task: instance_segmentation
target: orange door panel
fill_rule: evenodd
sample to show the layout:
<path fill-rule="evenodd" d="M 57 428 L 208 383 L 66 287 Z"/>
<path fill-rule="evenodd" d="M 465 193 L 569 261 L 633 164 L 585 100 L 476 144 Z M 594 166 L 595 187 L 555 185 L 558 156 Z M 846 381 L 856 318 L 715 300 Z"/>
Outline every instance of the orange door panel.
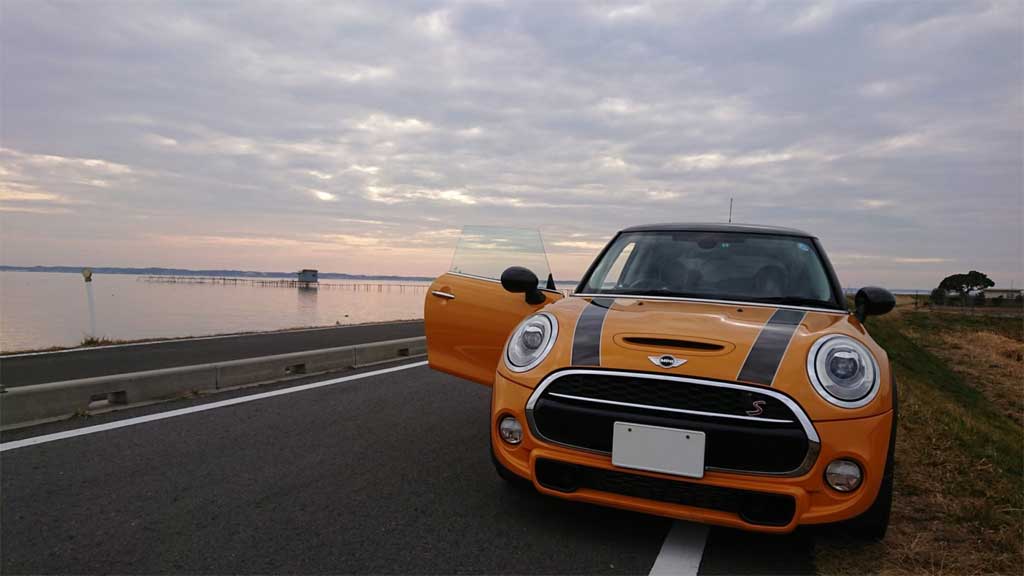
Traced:
<path fill-rule="evenodd" d="M 447 273 L 435 279 L 426 296 L 424 313 L 429 365 L 435 369 L 488 386 L 493 386 L 497 364 L 500 359 L 506 339 L 521 320 L 549 303 L 561 298 L 560 294 L 544 290 L 545 302 L 537 305 L 527 304 L 523 294 L 506 292 L 498 281 Z"/>

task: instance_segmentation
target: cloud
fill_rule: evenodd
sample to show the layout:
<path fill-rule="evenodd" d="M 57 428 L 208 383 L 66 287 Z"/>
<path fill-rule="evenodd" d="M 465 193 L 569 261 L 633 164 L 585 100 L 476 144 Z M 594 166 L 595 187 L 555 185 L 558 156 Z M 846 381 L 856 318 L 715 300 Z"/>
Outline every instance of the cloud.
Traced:
<path fill-rule="evenodd" d="M 626 161 L 619 157 L 613 156 L 605 156 L 599 159 L 599 165 L 604 169 L 616 171 L 625 170 L 629 168 L 629 165 Z"/>
<path fill-rule="evenodd" d="M 119 184 L 135 182 L 136 172 L 126 165 L 93 158 L 68 157 L 50 154 L 33 154 L 0 147 L 0 207 L 4 212 L 32 214 L 63 214 L 71 211 L 65 206 L 93 204 L 96 200 L 98 190 L 115 189 Z"/>
<path fill-rule="evenodd" d="M 831 259 L 841 262 L 865 262 L 899 264 L 938 264 L 952 262 L 952 259 L 939 257 L 904 257 L 875 254 L 855 253 L 839 253 L 831 255 Z"/>
<path fill-rule="evenodd" d="M 42 215 L 46 215 L 67 214 L 72 212 L 68 208 L 60 207 L 43 207 L 19 205 L 8 205 L 0 204 L 0 212 L 9 213 L 37 214 Z"/>
<path fill-rule="evenodd" d="M 597 251 L 604 247 L 605 243 L 599 242 L 577 241 L 559 241 L 551 243 L 552 245 L 560 248 L 581 249 L 587 251 Z"/>
<path fill-rule="evenodd" d="M 38 202 L 60 202 L 64 200 L 61 196 L 54 194 L 42 192 L 22 191 L 6 187 L 0 189 L 0 201 L 15 201 Z"/>
<path fill-rule="evenodd" d="M 613 21 L 624 21 L 651 18 L 654 14 L 654 9 L 648 4 L 631 4 L 627 5 L 612 7 L 599 13 L 605 19 Z"/>
<path fill-rule="evenodd" d="M 832 21 L 836 11 L 836 4 L 830 0 L 807 3 L 805 7 L 790 24 L 788 28 L 792 31 L 797 32 L 804 32 L 820 28 Z"/>
<path fill-rule="evenodd" d="M 156 134 L 143 134 L 143 142 L 151 146 L 159 148 L 171 148 L 178 145 L 178 141 L 174 139 Z"/>
<path fill-rule="evenodd" d="M 438 10 L 423 15 L 417 16 L 414 21 L 417 28 L 423 33 L 432 38 L 441 39 L 446 37 L 451 33 L 450 14 L 444 10 Z"/>
<path fill-rule="evenodd" d="M 670 167 L 688 171 L 698 171 L 715 170 L 723 168 L 746 168 L 789 161 L 799 157 L 795 154 L 788 152 L 766 152 L 747 154 L 742 154 L 730 156 L 717 152 L 708 152 L 710 153 L 694 154 L 677 156 L 668 163 Z"/>
<path fill-rule="evenodd" d="M 1003 32 L 1014 33 L 1019 37 L 1021 25 L 1021 7 L 1019 3 L 1003 0 L 989 0 L 978 2 L 938 6 L 934 12 L 921 14 L 918 18 L 910 21 L 884 22 L 879 27 L 881 31 L 880 38 L 886 43 L 894 47 L 909 48 L 919 50 L 929 48 L 947 48 L 969 40 L 974 36 Z"/>
<path fill-rule="evenodd" d="M 356 164 L 352 164 L 348 169 L 349 171 L 361 173 L 374 175 L 378 173 L 380 169 L 376 166 L 364 166 Z"/>
<path fill-rule="evenodd" d="M 39 154 L 25 153 L 17 150 L 6 148 L 0 148 L 0 157 L 11 166 L 19 166 L 44 170 L 58 170 L 63 169 L 98 175 L 122 175 L 131 173 L 132 169 L 126 165 L 95 158 L 68 157 L 50 154 Z M 4 168 L 5 173 L 10 168 Z"/>
<path fill-rule="evenodd" d="M 926 257 L 900 257 L 890 259 L 894 262 L 904 264 L 937 264 L 950 262 L 951 260 L 947 258 L 940 258 L 934 257 L 930 258 Z"/>
<path fill-rule="evenodd" d="M 858 93 L 865 98 L 876 99 L 885 99 L 904 95 L 916 88 L 920 82 L 913 79 L 903 78 L 899 79 L 876 80 L 861 85 L 858 89 Z"/>
<path fill-rule="evenodd" d="M 336 221 L 344 223 L 366 224 L 369 225 L 384 225 L 388 224 L 385 221 L 379 220 L 359 219 L 353 218 L 337 218 Z"/>
<path fill-rule="evenodd" d="M 313 194 L 313 196 L 319 200 L 324 201 L 334 201 L 337 199 L 336 195 L 331 193 L 319 190 L 312 189 L 308 191 Z"/>
<path fill-rule="evenodd" d="M 481 136 L 484 134 L 484 130 L 478 126 L 474 126 L 474 127 L 457 130 L 457 134 L 461 136 L 468 138 L 476 138 Z"/>
<path fill-rule="evenodd" d="M 1024 57 L 1019 50 L 1024 10 L 1018 2 L 930 3 L 643 2 L 638 1 L 544 4 L 486 2 L 294 4 L 194 4 L 186 12 L 171 3 L 65 4 L 5 3 L 0 115 L 5 119 L 0 162 L 0 255 L 5 263 L 40 264 L 103 260 L 119 264 L 297 269 L 303 267 L 364 272 L 432 274 L 446 269 L 461 225 L 529 226 L 542 229 L 557 278 L 577 277 L 613 232 L 626 226 L 657 221 L 724 221 L 733 198 L 733 220 L 804 228 L 821 236 L 844 283 L 928 287 L 960 267 L 981 269 L 1001 283 L 1024 282 L 1020 236 L 1024 110 Z"/>
<path fill-rule="evenodd" d="M 371 132 L 412 133 L 419 133 L 431 131 L 432 127 L 430 123 L 413 117 L 405 118 L 393 118 L 384 114 L 373 114 L 357 125 L 359 129 Z"/>

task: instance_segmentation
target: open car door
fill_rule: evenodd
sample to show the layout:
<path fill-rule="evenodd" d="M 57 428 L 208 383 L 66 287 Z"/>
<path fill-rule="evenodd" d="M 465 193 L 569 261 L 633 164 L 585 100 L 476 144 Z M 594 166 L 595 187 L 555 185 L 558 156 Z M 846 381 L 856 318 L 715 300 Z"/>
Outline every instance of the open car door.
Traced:
<path fill-rule="evenodd" d="M 429 365 L 435 369 L 491 387 L 506 340 L 522 319 L 563 296 L 554 287 L 539 231 L 534 229 L 478 227 L 465 227 L 457 245 L 450 270 L 432 283 L 426 296 L 424 315 Z M 534 294 L 534 304 L 528 303 L 524 293 L 512 293 L 503 288 L 500 280 L 503 272 L 512 265 L 526 268 L 535 273 L 542 300 Z"/>

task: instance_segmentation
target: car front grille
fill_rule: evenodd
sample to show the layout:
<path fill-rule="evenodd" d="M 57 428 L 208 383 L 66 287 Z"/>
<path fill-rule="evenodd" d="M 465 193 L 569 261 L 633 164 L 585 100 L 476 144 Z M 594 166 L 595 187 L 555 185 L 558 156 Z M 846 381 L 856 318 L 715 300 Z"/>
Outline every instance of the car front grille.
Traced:
<path fill-rule="evenodd" d="M 817 436 L 797 405 L 779 393 L 750 386 L 652 374 L 590 370 L 568 370 L 549 377 L 534 394 L 528 406 L 528 416 L 535 433 L 551 442 L 603 453 L 611 453 L 614 422 L 620 421 L 704 432 L 706 436 L 705 462 L 706 468 L 749 473 L 791 475 L 803 473 L 813 462 L 817 449 Z"/>
<path fill-rule="evenodd" d="M 544 487 L 563 493 L 571 493 L 581 489 L 587 489 L 637 498 L 735 514 L 748 523 L 769 526 L 784 526 L 790 523 L 795 512 L 795 500 L 790 496 L 751 491 L 659 478 L 631 473 L 576 465 L 548 459 L 538 459 L 535 465 L 536 480 Z"/>

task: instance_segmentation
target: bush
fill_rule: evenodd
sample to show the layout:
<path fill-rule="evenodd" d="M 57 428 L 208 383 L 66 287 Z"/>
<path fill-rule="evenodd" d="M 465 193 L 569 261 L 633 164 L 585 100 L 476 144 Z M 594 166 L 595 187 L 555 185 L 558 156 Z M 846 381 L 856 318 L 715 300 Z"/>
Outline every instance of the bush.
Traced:
<path fill-rule="evenodd" d="M 973 305 L 979 307 L 984 307 L 986 304 L 986 298 L 984 292 L 979 292 L 973 296 Z"/>
<path fill-rule="evenodd" d="M 932 305 L 938 305 L 940 306 L 946 304 L 946 291 L 940 288 L 936 288 L 931 291 L 930 295 L 929 300 Z"/>

